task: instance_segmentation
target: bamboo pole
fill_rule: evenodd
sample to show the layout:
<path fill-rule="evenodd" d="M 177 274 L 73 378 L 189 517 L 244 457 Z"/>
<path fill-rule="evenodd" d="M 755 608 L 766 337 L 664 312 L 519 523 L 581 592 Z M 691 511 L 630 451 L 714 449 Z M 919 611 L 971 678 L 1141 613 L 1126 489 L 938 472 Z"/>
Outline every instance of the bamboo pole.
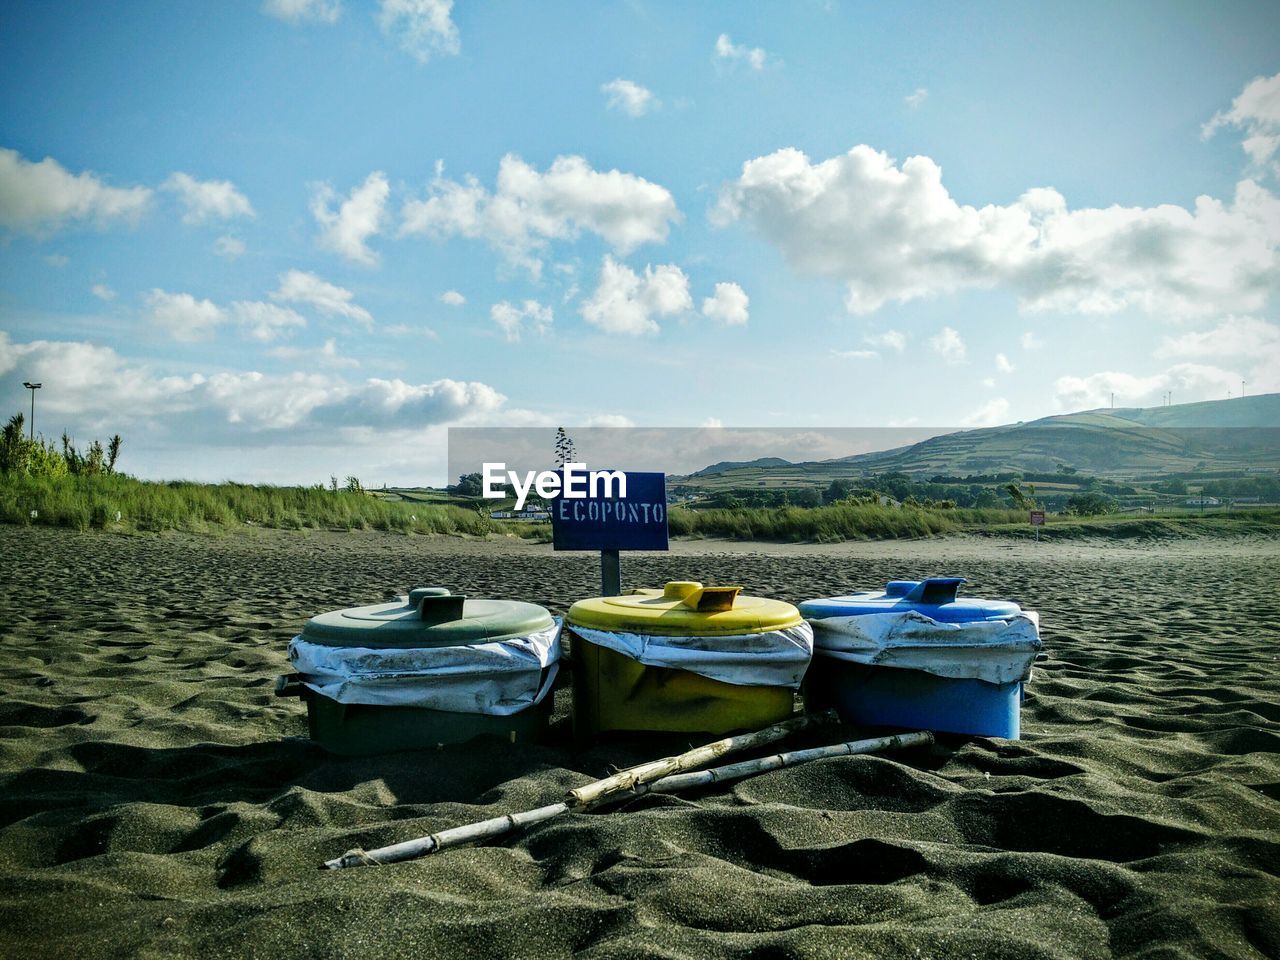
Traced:
<path fill-rule="evenodd" d="M 532 810 L 457 827 L 368 852 L 357 848 L 323 864 L 325 869 L 340 869 L 358 866 L 394 862 L 425 855 L 445 847 L 497 836 L 517 828 L 558 816 L 571 808 L 595 803 L 606 797 L 668 775 L 688 770 L 730 753 L 747 750 L 780 740 L 798 731 L 817 725 L 835 722 L 838 718 L 834 710 L 828 710 L 818 714 L 802 715 L 752 733 L 725 738 L 678 755 L 638 765 L 571 791 L 564 801 Z"/>
<path fill-rule="evenodd" d="M 727 754 L 748 750 L 781 740 L 793 733 L 818 724 L 833 722 L 837 719 L 833 710 L 821 714 L 800 716 L 751 733 L 728 737 L 686 752 L 635 766 L 570 791 L 567 801 L 571 806 L 591 805 L 612 794 L 633 789 L 638 785 L 702 766 Z"/>
<path fill-rule="evenodd" d="M 760 773 L 835 756 L 852 755 L 930 744 L 934 738 L 930 732 L 915 732 L 790 752 L 702 771 L 679 774 L 640 784 L 628 791 L 609 793 L 591 806 L 611 800 L 630 799 L 646 793 L 670 793 L 703 785 L 733 781 Z M 448 829 L 438 833 L 367 852 L 357 849 L 323 865 L 329 870 L 364 865 L 378 865 L 416 858 L 450 847 L 502 835 L 515 829 L 549 820 L 568 811 L 571 806 L 566 800 L 533 810 Z"/>
<path fill-rule="evenodd" d="M 714 783 L 725 783 L 770 771 L 830 757 L 857 755 L 887 750 L 929 745 L 934 742 L 933 733 L 922 731 L 887 736 L 789 752 L 717 767 L 712 769 L 669 776 L 650 783 L 639 785 L 628 796 L 641 796 L 647 793 L 673 793 Z"/>

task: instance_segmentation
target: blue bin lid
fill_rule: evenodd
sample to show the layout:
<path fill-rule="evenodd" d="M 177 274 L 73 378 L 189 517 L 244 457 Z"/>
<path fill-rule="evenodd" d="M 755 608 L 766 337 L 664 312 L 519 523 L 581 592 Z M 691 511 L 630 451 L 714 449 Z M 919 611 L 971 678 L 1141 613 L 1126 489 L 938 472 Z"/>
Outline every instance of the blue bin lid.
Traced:
<path fill-rule="evenodd" d="M 916 581 L 890 581 L 884 590 L 851 594 L 802 602 L 799 606 L 800 614 L 808 619 L 917 611 L 939 622 L 956 623 L 1009 619 L 1022 612 L 1020 606 L 1015 602 L 973 598 L 957 599 L 958 587 L 966 581 L 963 577 L 942 577 Z"/>

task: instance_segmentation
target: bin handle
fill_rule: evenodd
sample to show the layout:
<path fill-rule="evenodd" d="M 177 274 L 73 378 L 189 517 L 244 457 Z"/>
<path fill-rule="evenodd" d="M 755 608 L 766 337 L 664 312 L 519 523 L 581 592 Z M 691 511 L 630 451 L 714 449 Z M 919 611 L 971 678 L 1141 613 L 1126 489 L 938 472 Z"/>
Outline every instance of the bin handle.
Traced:
<path fill-rule="evenodd" d="M 726 611 L 732 609 L 736 598 L 743 588 L 739 586 L 710 586 L 699 588 L 683 598 L 683 603 L 698 612 L 713 612 Z"/>
<path fill-rule="evenodd" d="M 966 582 L 966 578 L 960 577 L 939 577 L 925 579 L 916 585 L 903 599 L 923 605 L 939 605 L 953 602 L 957 599 L 957 595 L 960 585 Z"/>
<path fill-rule="evenodd" d="M 419 610 L 422 621 L 429 625 L 433 625 L 462 619 L 466 595 L 447 594 L 449 595 L 427 595 L 422 597 L 419 603 Z"/>

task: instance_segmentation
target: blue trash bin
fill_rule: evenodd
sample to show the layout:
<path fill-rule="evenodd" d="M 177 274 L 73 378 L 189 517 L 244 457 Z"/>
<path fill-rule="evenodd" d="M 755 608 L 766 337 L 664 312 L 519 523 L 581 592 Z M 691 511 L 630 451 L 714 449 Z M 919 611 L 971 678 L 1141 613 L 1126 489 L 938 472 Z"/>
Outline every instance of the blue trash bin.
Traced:
<path fill-rule="evenodd" d="M 805 601 L 798 608 L 814 627 L 815 654 L 804 684 L 806 706 L 812 710 L 835 707 L 846 722 L 872 726 L 891 726 L 1012 739 L 1020 737 L 1020 706 L 1032 663 L 1041 648 L 1037 614 L 1011 602 L 956 596 L 964 577 L 889 582 L 884 590 Z"/>

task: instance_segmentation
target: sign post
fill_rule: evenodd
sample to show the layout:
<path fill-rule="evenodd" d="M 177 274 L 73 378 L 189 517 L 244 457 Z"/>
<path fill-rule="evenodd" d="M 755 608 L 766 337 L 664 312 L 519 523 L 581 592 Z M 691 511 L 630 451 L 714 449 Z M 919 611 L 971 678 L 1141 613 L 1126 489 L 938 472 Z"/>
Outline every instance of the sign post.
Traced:
<path fill-rule="evenodd" d="M 555 550 L 599 550 L 601 559 L 601 587 L 603 596 L 616 596 L 621 593 L 620 550 L 666 551 L 669 545 L 665 474 L 626 472 L 626 496 L 603 496 L 575 498 L 557 496 L 552 501 L 553 546 Z"/>
<path fill-rule="evenodd" d="M 1044 525 L 1045 521 L 1045 515 L 1044 511 L 1034 510 L 1030 512 L 1030 523 L 1033 527 L 1036 543 L 1039 539 L 1040 527 Z"/>

